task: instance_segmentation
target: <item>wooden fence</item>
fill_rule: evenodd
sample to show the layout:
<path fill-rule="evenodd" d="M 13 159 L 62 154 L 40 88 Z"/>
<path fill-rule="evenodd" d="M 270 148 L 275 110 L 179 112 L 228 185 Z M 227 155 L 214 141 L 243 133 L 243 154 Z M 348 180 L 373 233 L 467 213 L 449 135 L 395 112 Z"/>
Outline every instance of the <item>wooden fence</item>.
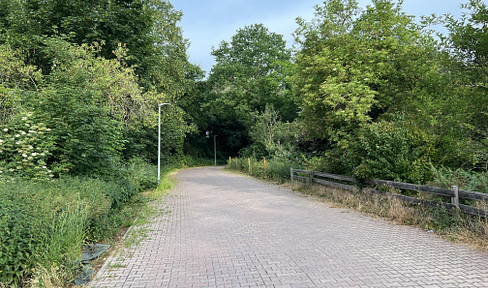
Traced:
<path fill-rule="evenodd" d="M 292 180 L 305 181 L 351 191 L 362 190 L 363 185 L 369 185 L 375 187 L 388 187 L 402 190 L 403 191 L 411 191 L 420 192 L 440 196 L 451 197 L 451 203 L 432 200 L 421 199 L 400 194 L 386 193 L 382 193 L 388 196 L 393 197 L 411 204 L 419 204 L 428 206 L 441 205 L 449 209 L 458 209 L 467 214 L 486 217 L 488 216 L 487 210 L 468 205 L 460 204 L 460 199 L 482 201 L 485 206 L 488 201 L 488 194 L 473 191 L 461 190 L 456 186 L 452 186 L 451 189 L 404 183 L 382 180 L 372 180 L 361 182 L 351 177 L 326 173 L 310 170 L 304 170 L 291 168 L 290 174 Z M 378 194 L 378 190 L 373 188 L 366 190 Z"/>

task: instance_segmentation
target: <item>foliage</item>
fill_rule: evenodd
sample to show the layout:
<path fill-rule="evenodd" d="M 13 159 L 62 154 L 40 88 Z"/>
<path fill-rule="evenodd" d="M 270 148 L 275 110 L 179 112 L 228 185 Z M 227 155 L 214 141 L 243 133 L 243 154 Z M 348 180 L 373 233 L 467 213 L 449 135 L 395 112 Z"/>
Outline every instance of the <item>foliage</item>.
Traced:
<path fill-rule="evenodd" d="M 389 122 L 383 121 L 370 124 L 363 128 L 359 133 L 359 140 L 356 148 L 350 157 L 359 159 L 360 162 L 353 171 L 355 176 L 360 179 L 369 179 L 373 178 L 382 179 L 392 179 L 399 182 L 416 183 L 424 183 L 432 179 L 429 164 L 429 152 L 430 144 L 424 135 L 417 133 L 405 120 L 400 118 L 393 122 Z"/>
<path fill-rule="evenodd" d="M 49 265 L 66 266 L 73 265 L 75 260 L 81 255 L 81 247 L 85 238 L 85 232 L 90 224 L 96 222 L 98 217 L 106 213 L 110 206 L 110 200 L 105 196 L 107 187 L 105 183 L 97 180 L 81 181 L 77 179 L 66 179 L 53 182 L 39 182 L 23 181 L 19 183 L 0 183 L 0 209 L 1 213 L 0 244 L 0 282 L 5 283 L 18 283 L 27 277 L 37 265 Z"/>
<path fill-rule="evenodd" d="M 69 41 L 78 45 L 104 42 L 99 51 L 99 55 L 107 59 L 117 58 L 113 53 L 122 44 L 128 49 L 128 65 L 135 67 L 141 83 L 145 88 L 149 89 L 156 85 L 159 92 L 164 92 L 170 95 L 182 95 L 185 89 L 186 81 L 185 72 L 194 68 L 188 63 L 186 53 L 187 43 L 182 36 L 181 28 L 177 26 L 177 22 L 181 20 L 182 13 L 175 10 L 169 1 L 159 0 L 144 1 L 140 0 L 116 1 L 49 1 L 30 0 L 26 1 L 2 0 L 0 6 L 2 11 L 0 15 L 0 43 L 10 42 L 16 48 L 22 47 L 28 51 L 27 57 L 29 62 L 41 67 L 45 73 L 49 73 L 52 64 L 48 58 L 44 57 L 38 48 L 42 46 L 42 36 L 53 37 L 61 35 L 68 37 Z"/>
<path fill-rule="evenodd" d="M 267 179 L 278 181 L 285 181 L 290 179 L 290 172 L 291 168 L 299 168 L 302 166 L 296 162 L 286 159 L 268 159 L 264 158 L 260 160 L 253 158 L 249 157 L 247 158 L 232 158 L 230 162 L 228 162 L 226 167 L 230 169 L 236 170 L 242 172 L 255 176 Z"/>
<path fill-rule="evenodd" d="M 180 166 L 194 161 L 181 155 L 186 134 L 195 130 L 192 117 L 179 106 L 192 107 L 197 93 L 195 80 L 203 76 L 201 69 L 189 63 L 186 54 L 187 42 L 177 24 L 183 14 L 175 10 L 169 1 L 157 0 L 104 1 L 84 2 L 27 0 L 23 1 L 0 0 L 0 265 L 0 282 L 6 285 L 23 283 L 37 269 L 44 271 L 71 271 L 84 241 L 95 241 L 111 235 L 120 225 L 129 223 L 126 206 L 137 198 L 135 193 L 156 187 L 155 167 L 141 158 L 156 161 L 158 103 L 171 102 L 161 113 L 163 169 Z M 63 281 L 70 282 L 68 274 Z"/>
<path fill-rule="evenodd" d="M 473 86 L 484 90 L 488 89 L 487 83 L 488 77 L 488 25 L 488 9 L 487 4 L 480 0 L 470 0 L 461 7 L 470 11 L 464 15 L 460 20 L 456 20 L 452 16 L 448 16 L 445 23 L 450 33 L 449 37 L 444 39 L 446 41 L 445 46 L 454 56 L 466 74 L 464 76 L 465 80 Z"/>
<path fill-rule="evenodd" d="M 14 182 L 0 182 L 0 244 L 0 284 L 21 284 L 29 279 L 32 273 L 54 267 L 66 278 L 61 279 L 65 284 L 72 280 L 72 272 L 77 269 L 76 260 L 81 254 L 82 245 L 87 242 L 102 241 L 114 235 L 122 225 L 129 225 L 134 215 L 127 206 L 133 206 L 141 197 L 135 197 L 136 192 L 155 188 L 157 184 L 156 167 L 141 159 L 134 159 L 121 175 L 125 174 L 126 178 L 106 180 L 89 178 L 69 177 L 47 181 L 18 180 Z M 171 164 L 163 163 L 162 172 L 166 174 L 180 164 L 176 161 Z"/>
<path fill-rule="evenodd" d="M 296 123 L 282 122 L 278 111 L 272 106 L 266 106 L 265 110 L 261 113 L 254 113 L 253 117 L 254 119 L 254 123 L 251 128 L 249 134 L 253 142 L 253 146 L 264 147 L 263 156 L 269 157 L 290 158 L 292 155 L 294 147 L 293 143 L 296 138 L 297 127 Z"/>
<path fill-rule="evenodd" d="M 37 180 L 45 180 L 54 177 L 54 173 L 58 173 L 62 167 L 54 164 L 49 161 L 55 143 L 53 133 L 43 122 L 37 121 L 32 113 L 18 113 L 15 117 L 9 124 L 1 127 L 2 133 L 0 137 L 0 178 L 7 182 L 13 181 L 17 178 L 25 178 Z"/>
<path fill-rule="evenodd" d="M 461 189 L 486 193 L 488 193 L 488 172 L 479 172 L 467 171 L 460 169 L 453 170 L 447 167 L 442 167 L 438 168 L 432 167 L 432 171 L 435 177 L 433 181 L 436 185 L 447 187 L 454 185 L 458 186 Z"/>
<path fill-rule="evenodd" d="M 148 162 L 141 158 L 132 158 L 129 162 L 127 169 L 128 169 L 128 173 L 133 180 L 135 184 L 136 189 L 138 192 L 145 191 L 156 188 L 157 186 L 157 172 L 154 165 L 149 164 Z"/>
<path fill-rule="evenodd" d="M 353 134 L 363 124 L 375 121 L 385 113 L 393 113 L 414 100 L 422 82 L 433 68 L 431 62 L 432 48 L 422 43 L 430 43 L 426 36 L 419 36 L 418 31 L 411 19 L 402 12 L 399 7 L 388 1 L 373 1 L 373 6 L 368 7 L 366 11 L 359 14 L 356 1 L 325 1 L 323 8 L 318 8 L 315 22 L 308 24 L 302 22 L 297 34 L 306 38 L 300 41 L 303 47 L 297 58 L 297 67 L 293 78 L 303 111 L 302 116 L 306 121 L 308 133 L 313 137 L 324 137 L 338 143 L 343 136 Z"/>
<path fill-rule="evenodd" d="M 468 11 L 460 20 L 456 20 L 451 17 L 447 17 L 445 24 L 449 30 L 449 36 L 444 38 L 443 48 L 451 55 L 446 65 L 449 70 L 449 81 L 455 85 L 450 98 L 445 101 L 453 104 L 443 106 L 439 109 L 443 116 L 441 120 L 447 122 L 452 131 L 451 136 L 457 141 L 455 155 L 459 155 L 456 162 L 446 162 L 442 164 L 456 168 L 464 165 L 468 170 L 472 167 L 477 170 L 486 171 L 488 160 L 488 119 L 487 114 L 488 108 L 486 98 L 488 86 L 488 30 L 488 9 L 486 3 L 476 0 L 471 0 L 461 6 Z"/>
<path fill-rule="evenodd" d="M 14 114 L 19 105 L 19 91 L 26 89 L 31 89 L 37 87 L 40 76 L 38 71 L 32 66 L 24 64 L 19 52 L 6 45 L 0 45 L 0 125 L 4 125 Z"/>
<path fill-rule="evenodd" d="M 112 85 L 123 91 L 123 88 L 117 85 L 130 83 L 130 78 L 122 82 L 114 81 L 109 75 L 107 70 L 111 70 L 110 61 L 94 57 L 89 47 L 76 47 L 62 40 L 54 40 L 46 41 L 47 46 L 46 51 L 52 54 L 53 61 L 56 65 L 50 75 L 46 76 L 46 86 L 39 91 L 27 93 L 26 108 L 36 111 L 40 118 L 45 120 L 47 127 L 56 127 L 52 132 L 55 144 L 52 151 L 54 162 L 65 163 L 71 174 L 78 175 L 99 175 L 112 172 L 118 164 L 118 160 L 123 144 L 121 131 L 122 127 L 122 119 L 117 117 L 123 114 L 114 112 L 115 108 L 110 110 L 110 100 L 116 102 L 119 97 L 129 97 L 122 92 L 110 95 L 110 90 L 101 88 Z M 109 94 L 104 96 L 104 92 Z"/>
<path fill-rule="evenodd" d="M 441 74 L 440 66 L 445 58 L 437 49 L 435 41 L 431 34 L 401 10 L 401 2 L 382 0 L 375 1 L 363 11 L 359 10 L 357 1 L 331 0 L 316 8 L 316 19 L 309 23 L 299 19 L 300 28 L 296 31 L 296 38 L 301 47 L 296 60 L 297 64 L 292 79 L 302 112 L 301 117 L 306 141 L 323 142 L 322 149 L 312 151 L 326 156 L 322 165 L 330 172 L 355 175 L 361 178 L 381 177 L 392 180 L 401 179 L 416 182 L 423 182 L 431 178 L 427 164 L 440 158 L 443 151 L 439 151 L 443 136 L 433 137 L 425 130 L 432 111 L 424 108 L 438 109 L 441 100 L 448 94 L 449 80 Z"/>
<path fill-rule="evenodd" d="M 249 145 L 250 141 L 249 131 L 253 121 L 251 114 L 255 112 L 263 112 L 267 105 L 278 107 L 282 118 L 288 121 L 293 120 L 296 114 L 296 108 L 290 96 L 289 84 L 286 79 L 286 72 L 290 65 L 290 53 L 286 48 L 282 35 L 271 32 L 261 24 L 255 24 L 239 29 L 229 42 L 222 41 L 218 49 L 212 50 L 212 55 L 216 58 L 216 62 L 204 87 L 205 95 L 202 113 L 206 116 L 201 121 L 200 128 L 216 133 L 224 141 L 222 149 L 226 150 L 228 154 L 237 154 L 238 150 Z"/>

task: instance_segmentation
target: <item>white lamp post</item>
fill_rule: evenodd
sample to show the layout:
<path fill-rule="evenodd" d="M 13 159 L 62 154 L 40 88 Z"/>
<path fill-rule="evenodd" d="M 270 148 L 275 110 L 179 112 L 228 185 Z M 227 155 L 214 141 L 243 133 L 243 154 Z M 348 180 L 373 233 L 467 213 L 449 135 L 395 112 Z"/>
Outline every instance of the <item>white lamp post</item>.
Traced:
<path fill-rule="evenodd" d="M 168 105 L 170 105 L 170 103 L 160 103 L 162 104 L 158 104 L 159 115 L 158 120 L 158 173 L 157 177 L 158 181 L 158 186 L 160 182 L 160 158 L 161 150 L 160 152 L 161 146 L 161 106 Z"/>

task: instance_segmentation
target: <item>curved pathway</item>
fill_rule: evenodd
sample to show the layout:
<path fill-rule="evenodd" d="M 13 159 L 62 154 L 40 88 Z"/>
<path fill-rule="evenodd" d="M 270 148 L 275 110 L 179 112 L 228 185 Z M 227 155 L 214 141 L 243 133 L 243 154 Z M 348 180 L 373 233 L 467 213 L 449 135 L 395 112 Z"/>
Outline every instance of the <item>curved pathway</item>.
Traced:
<path fill-rule="evenodd" d="M 177 175 L 178 184 L 169 196 L 159 203 L 160 207 L 170 211 L 153 220 L 149 226 L 149 237 L 126 253 L 125 257 L 117 256 L 108 260 L 89 287 L 329 287 L 488 287 L 488 255 L 464 246 L 447 242 L 432 234 L 411 227 L 394 225 L 382 220 L 368 217 L 346 209 L 332 208 L 324 203 L 297 195 L 287 189 L 223 171 L 218 167 L 182 170 Z"/>

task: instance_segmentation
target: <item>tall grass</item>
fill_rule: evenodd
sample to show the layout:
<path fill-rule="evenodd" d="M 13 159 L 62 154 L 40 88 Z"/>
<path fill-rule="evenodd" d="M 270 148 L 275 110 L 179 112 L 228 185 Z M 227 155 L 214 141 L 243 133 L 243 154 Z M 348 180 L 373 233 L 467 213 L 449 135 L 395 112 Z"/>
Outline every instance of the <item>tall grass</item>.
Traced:
<path fill-rule="evenodd" d="M 14 285 L 19 285 L 28 278 L 36 268 L 53 266 L 62 267 L 66 271 L 66 277 L 70 277 L 68 272 L 81 253 L 81 248 L 86 237 L 87 228 L 102 215 L 108 213 L 111 205 L 103 181 L 92 179 L 83 180 L 74 178 L 69 178 L 50 182 L 40 182 L 36 183 L 27 181 L 0 184 L 0 244 L 0 282 Z"/>
<path fill-rule="evenodd" d="M 289 160 L 285 159 L 273 159 L 269 160 L 265 159 L 247 158 L 230 158 L 228 162 L 226 167 L 230 169 L 239 171 L 254 176 L 277 181 L 282 182 L 290 179 L 290 172 L 291 168 L 299 168 L 299 165 Z"/>

